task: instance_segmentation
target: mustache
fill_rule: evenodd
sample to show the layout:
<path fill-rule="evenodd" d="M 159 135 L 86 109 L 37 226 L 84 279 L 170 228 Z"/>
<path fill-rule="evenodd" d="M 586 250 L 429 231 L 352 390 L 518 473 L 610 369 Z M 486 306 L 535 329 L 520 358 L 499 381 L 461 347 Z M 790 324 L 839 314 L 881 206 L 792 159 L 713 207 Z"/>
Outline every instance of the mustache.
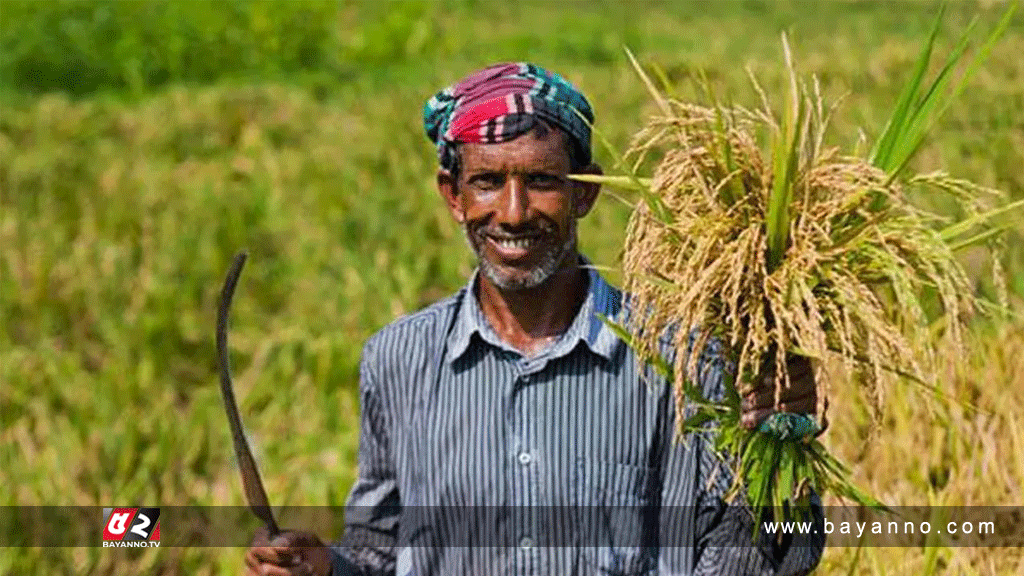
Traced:
<path fill-rule="evenodd" d="M 532 224 L 516 227 L 509 227 L 505 225 L 500 225 L 492 226 L 485 223 L 469 226 L 474 235 L 494 237 L 494 238 L 511 240 L 520 238 L 552 234 L 558 229 L 552 222 L 540 221 Z"/>

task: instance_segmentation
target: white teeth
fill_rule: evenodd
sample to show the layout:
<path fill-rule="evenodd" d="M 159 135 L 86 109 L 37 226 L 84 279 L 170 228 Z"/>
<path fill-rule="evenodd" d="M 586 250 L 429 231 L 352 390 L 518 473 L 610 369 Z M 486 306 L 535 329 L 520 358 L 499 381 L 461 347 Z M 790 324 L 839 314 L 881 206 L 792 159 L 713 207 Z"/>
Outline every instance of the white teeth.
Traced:
<path fill-rule="evenodd" d="M 522 239 L 500 239 L 494 238 L 495 242 L 501 247 L 505 249 L 524 250 L 534 243 L 534 239 L 530 238 Z"/>

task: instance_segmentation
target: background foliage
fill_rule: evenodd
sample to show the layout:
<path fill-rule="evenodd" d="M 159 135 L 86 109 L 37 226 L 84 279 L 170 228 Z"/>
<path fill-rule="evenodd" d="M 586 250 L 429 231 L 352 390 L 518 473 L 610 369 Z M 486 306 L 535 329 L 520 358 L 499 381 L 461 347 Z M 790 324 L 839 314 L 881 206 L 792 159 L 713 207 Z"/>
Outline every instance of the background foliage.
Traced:
<path fill-rule="evenodd" d="M 411 312 L 459 288 L 472 268 L 469 252 L 433 190 L 434 153 L 422 134 L 420 111 L 428 95 L 474 69 L 498 60 L 530 59 L 559 72 L 587 92 L 598 114 L 598 126 L 620 150 L 652 109 L 622 52 L 623 45 L 666 69 L 682 97 L 698 99 L 689 72 L 703 68 L 719 94 L 755 106 L 745 67 L 750 67 L 770 94 L 780 94 L 784 78 L 779 33 L 788 29 L 800 70 L 818 75 L 828 100 L 847 94 L 834 123 L 835 144 L 851 149 L 861 130 L 876 135 L 920 48 L 938 5 L 928 2 L 532 2 L 78 1 L 4 1 L 0 12 L 0 505 L 238 505 L 244 503 L 216 385 L 213 331 L 217 292 L 229 259 L 241 247 L 251 251 L 233 309 L 232 345 L 243 418 L 257 443 L 268 492 L 279 505 L 343 505 L 354 475 L 357 429 L 356 366 L 363 339 L 398 315 Z M 856 480 L 893 505 L 1019 505 L 1024 503 L 1024 372 L 1024 322 L 979 322 L 974 364 L 949 373 L 946 392 L 979 408 L 928 402 L 908 391 L 889 398 L 884 428 L 872 432 L 864 406 L 836 401 L 827 444 L 856 466 Z M 1007 36 L 932 136 L 916 165 L 940 168 L 1023 197 L 1024 22 L 1019 12 Z M 2 574 L 233 574 L 241 572 L 241 549 L 159 549 L 130 554 L 95 548 L 7 549 L 0 557 Z M 829 549 L 821 573 L 1024 574 L 1020 549 Z M 628 208 L 607 197 L 581 226 L 582 248 L 599 264 L 616 267 Z M 990 29 L 1004 7 L 998 1 L 949 5 L 939 48 L 948 49 L 973 15 Z M 1003 261 L 1018 310 L 1024 291 L 1024 256 L 1018 224 Z M 985 255 L 969 252 L 963 258 L 985 291 Z M 610 169 L 614 160 L 598 149 L 596 157 Z"/>

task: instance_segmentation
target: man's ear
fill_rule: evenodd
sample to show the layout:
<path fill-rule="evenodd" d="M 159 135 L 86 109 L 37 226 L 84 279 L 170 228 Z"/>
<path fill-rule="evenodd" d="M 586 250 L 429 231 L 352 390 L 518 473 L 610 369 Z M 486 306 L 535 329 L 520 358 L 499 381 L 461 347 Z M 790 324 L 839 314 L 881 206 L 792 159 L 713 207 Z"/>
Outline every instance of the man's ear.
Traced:
<path fill-rule="evenodd" d="M 457 179 L 448 169 L 440 168 L 437 173 L 436 182 L 438 191 L 454 219 L 461 224 L 465 222 L 465 214 L 462 205 L 458 196 Z"/>
<path fill-rule="evenodd" d="M 599 194 L 601 185 L 597 183 L 574 181 L 574 191 L 575 195 L 574 210 L 574 216 L 577 218 L 583 218 L 593 207 Z M 603 175 L 603 171 L 597 163 L 592 163 L 577 172 L 578 174 Z"/>

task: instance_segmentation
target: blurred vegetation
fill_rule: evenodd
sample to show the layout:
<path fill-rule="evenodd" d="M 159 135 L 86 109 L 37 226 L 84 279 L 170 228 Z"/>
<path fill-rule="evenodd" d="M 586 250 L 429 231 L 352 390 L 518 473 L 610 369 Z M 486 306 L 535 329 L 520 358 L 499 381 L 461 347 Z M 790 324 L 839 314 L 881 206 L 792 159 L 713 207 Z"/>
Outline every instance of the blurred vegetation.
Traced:
<path fill-rule="evenodd" d="M 26 1 L 5 2 L 4 11 L 5 28 L 0 45 L 3 55 L 1 80 L 15 87 L 33 92 L 60 90 L 79 95 L 110 88 L 138 90 L 184 81 L 207 83 L 229 75 L 279 75 L 315 70 L 333 70 L 337 65 L 338 48 L 334 22 L 338 11 L 334 2 L 259 1 L 173 2 L 147 0 L 126 2 L 64 0 L 57 2 Z"/>
<path fill-rule="evenodd" d="M 870 2 L 363 2 L 241 1 L 193 2 L 3 1 L 0 5 L 0 481 L 0 505 L 239 505 L 244 501 L 216 386 L 213 333 L 217 294 L 230 258 L 240 248 L 251 252 L 233 307 L 231 342 L 242 415 L 257 445 L 268 491 L 277 505 L 342 505 L 354 476 L 357 431 L 356 364 L 364 338 L 386 323 L 457 290 L 471 270 L 471 255 L 433 188 L 434 152 L 422 133 L 420 113 L 426 97 L 474 69 L 499 60 L 529 59 L 559 72 L 583 89 L 597 110 L 599 129 L 621 150 L 652 108 L 622 53 L 623 45 L 667 71 L 682 98 L 700 98 L 687 76 L 703 68 L 719 94 L 753 106 L 757 101 L 744 70 L 749 66 L 770 94 L 779 94 L 785 76 L 778 33 L 788 29 L 800 70 L 818 75 L 829 101 L 848 93 L 834 119 L 835 144 L 852 148 L 861 130 L 876 134 L 924 39 L 937 4 Z M 858 465 L 856 480 L 892 504 L 1018 504 L 1024 500 L 1020 413 L 1024 412 L 1024 327 L 1010 323 L 979 325 L 976 365 L 951 372 L 947 392 L 984 410 L 928 405 L 912 394 L 891 399 L 885 436 L 866 442 L 869 418 L 860 404 L 839 405 L 826 441 L 844 458 Z M 1019 13 L 1007 36 L 929 140 L 917 162 L 1023 196 L 1024 23 Z M 124 553 L 100 548 L 8 549 L 0 556 L 0 574 L 238 574 L 242 551 L 235 549 L 162 549 Z M 1024 571 L 1020 550 L 864 550 L 854 573 L 977 574 L 1015 574 Z M 599 264 L 616 267 L 628 208 L 607 197 L 580 227 L 583 250 Z M 956 2 L 949 7 L 938 49 L 946 51 L 975 14 L 990 28 L 1002 12 L 1001 3 Z M 1004 261 L 1018 306 L 1024 291 L 1024 259 L 1019 226 L 1008 238 Z M 830 549 L 821 573 L 847 568 L 856 552 Z M 986 256 L 972 251 L 963 257 L 985 291 Z M 610 169 L 614 159 L 598 148 L 597 158 Z"/>

